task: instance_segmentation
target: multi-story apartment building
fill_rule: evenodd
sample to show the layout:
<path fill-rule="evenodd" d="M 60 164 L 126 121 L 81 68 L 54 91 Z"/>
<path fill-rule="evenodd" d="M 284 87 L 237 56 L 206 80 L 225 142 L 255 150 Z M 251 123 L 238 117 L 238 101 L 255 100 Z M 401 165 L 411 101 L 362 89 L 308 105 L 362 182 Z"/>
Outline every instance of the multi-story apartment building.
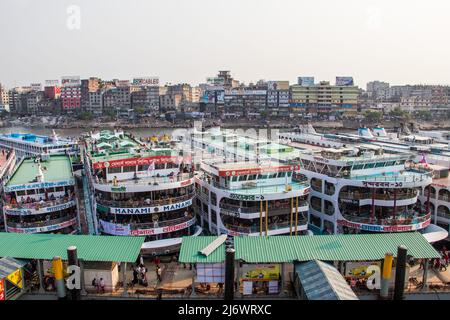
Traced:
<path fill-rule="evenodd" d="M 100 84 L 101 80 L 98 78 L 92 77 L 90 78 L 81 80 L 81 103 L 82 109 L 88 112 L 94 113 L 101 114 L 102 110 L 101 109 L 102 104 L 101 100 L 102 96 L 100 91 L 99 93 Z"/>
<path fill-rule="evenodd" d="M 303 83 L 291 86 L 291 106 L 295 112 L 304 112 L 314 114 L 336 114 L 352 116 L 356 114 L 358 106 L 358 99 L 359 91 L 358 87 L 353 84 L 353 78 L 349 77 L 336 77 L 336 81 L 335 85 L 331 85 L 329 81 L 322 81 L 317 84 L 306 81 Z"/>
<path fill-rule="evenodd" d="M 406 111 L 411 112 L 422 110 L 430 110 L 430 109 L 432 105 L 432 100 L 429 98 L 418 96 L 411 96 L 409 97 L 402 97 L 400 101 L 400 108 Z"/>
<path fill-rule="evenodd" d="M 159 86 L 133 86 L 133 91 L 131 94 L 131 104 L 133 109 L 140 107 L 143 107 L 147 111 L 155 111 L 159 110 L 160 104 L 160 100 L 159 93 L 160 89 Z"/>
<path fill-rule="evenodd" d="M 225 112 L 229 113 L 233 113 L 239 116 L 244 115 L 250 116 L 260 112 L 266 110 L 267 106 L 267 89 L 263 89 L 254 87 L 244 87 L 246 88 L 233 89 L 225 91 L 224 100 L 224 104 Z"/>
<path fill-rule="evenodd" d="M 376 101 L 385 101 L 389 99 L 390 97 L 390 89 L 389 91 L 390 86 L 389 83 L 380 81 L 374 81 L 367 83 L 367 85 L 366 89 L 369 98 L 371 98 Z"/>
<path fill-rule="evenodd" d="M 61 90 L 62 110 L 66 113 L 73 113 L 81 108 L 81 82 L 79 76 L 71 76 L 69 77 L 63 77 L 61 82 L 62 86 Z"/>
<path fill-rule="evenodd" d="M 27 98 L 28 100 L 27 94 L 31 91 L 31 87 L 16 87 L 12 89 L 11 89 L 9 93 L 9 102 L 10 112 L 15 115 L 19 115 L 22 116 L 27 114 L 28 113 L 27 108 Z"/>
<path fill-rule="evenodd" d="M 267 104 L 268 108 L 272 111 L 272 114 L 276 113 L 286 116 L 289 112 L 289 104 L 290 94 L 289 85 L 289 81 L 268 81 L 267 84 L 268 89 L 267 94 Z"/>
<path fill-rule="evenodd" d="M 9 111 L 9 92 L 5 87 L 0 84 L 0 110 L 4 110 Z"/>
<path fill-rule="evenodd" d="M 103 107 L 104 111 L 107 110 L 115 110 L 119 109 L 123 110 L 127 110 L 131 108 L 131 90 L 130 86 L 125 83 L 121 83 L 119 82 L 117 86 L 109 89 L 104 92 L 103 97 Z"/>

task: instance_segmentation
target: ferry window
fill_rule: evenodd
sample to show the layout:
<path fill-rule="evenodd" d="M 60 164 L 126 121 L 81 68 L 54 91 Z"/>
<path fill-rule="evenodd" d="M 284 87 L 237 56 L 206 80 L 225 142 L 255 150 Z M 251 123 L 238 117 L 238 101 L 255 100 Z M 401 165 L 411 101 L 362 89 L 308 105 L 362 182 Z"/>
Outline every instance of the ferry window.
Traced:
<path fill-rule="evenodd" d="M 136 168 L 135 166 L 124 166 L 123 168 L 123 172 L 135 172 Z"/>
<path fill-rule="evenodd" d="M 34 189 L 30 189 L 32 190 L 27 190 L 27 195 L 29 195 L 36 194 L 36 190 Z"/>
<path fill-rule="evenodd" d="M 361 165 L 355 165 L 353 166 L 353 170 L 358 170 L 363 169 L 364 165 L 360 164 Z"/>
<path fill-rule="evenodd" d="M 373 168 L 375 167 L 375 163 L 368 163 L 370 164 L 366 164 L 364 167 L 364 169 Z"/>
<path fill-rule="evenodd" d="M 39 188 L 39 194 L 41 194 L 45 193 L 45 189 L 41 188 L 40 190 Z"/>
<path fill-rule="evenodd" d="M 108 173 L 121 173 L 122 171 L 122 167 L 109 167 L 108 169 Z"/>
<path fill-rule="evenodd" d="M 231 181 L 235 182 L 238 181 L 238 176 L 233 176 Z"/>
<path fill-rule="evenodd" d="M 267 179 L 269 175 L 267 174 L 260 174 L 259 176 L 258 174 L 258 179 Z"/>
<path fill-rule="evenodd" d="M 155 168 L 156 170 L 160 170 L 165 169 L 165 164 L 155 164 Z"/>
<path fill-rule="evenodd" d="M 241 175 L 243 176 L 239 176 L 239 181 L 246 181 L 247 176 L 245 175 Z"/>
<path fill-rule="evenodd" d="M 385 162 L 379 162 L 378 164 L 377 162 L 375 166 L 376 168 L 380 167 L 384 167 L 385 166 Z"/>
<path fill-rule="evenodd" d="M 285 177 L 286 176 L 286 172 L 279 172 L 277 176 L 279 178 Z"/>
<path fill-rule="evenodd" d="M 64 187 L 55 187 L 55 192 L 63 192 L 64 191 Z"/>
<path fill-rule="evenodd" d="M 395 165 L 396 162 L 394 161 L 390 161 L 386 163 L 386 166 L 391 166 Z"/>
<path fill-rule="evenodd" d="M 253 174 L 254 175 L 249 175 L 247 180 L 256 180 L 257 175 Z"/>
<path fill-rule="evenodd" d="M 292 176 L 292 172 L 287 172 L 287 176 L 290 177 Z"/>
<path fill-rule="evenodd" d="M 277 177 L 277 173 L 274 173 L 270 174 L 269 178 L 276 178 Z"/>
<path fill-rule="evenodd" d="M 149 167 L 149 165 L 139 165 L 138 167 L 138 171 L 147 171 Z"/>
<path fill-rule="evenodd" d="M 179 167 L 178 164 L 172 163 L 167 163 L 166 168 L 166 169 L 177 168 Z"/>
<path fill-rule="evenodd" d="M 207 195 L 208 195 L 208 191 L 209 192 L 207 188 L 206 187 L 202 187 L 202 192 L 206 194 Z"/>
<path fill-rule="evenodd" d="M 211 204 L 215 206 L 217 205 L 217 197 L 215 193 L 211 192 L 210 199 Z"/>

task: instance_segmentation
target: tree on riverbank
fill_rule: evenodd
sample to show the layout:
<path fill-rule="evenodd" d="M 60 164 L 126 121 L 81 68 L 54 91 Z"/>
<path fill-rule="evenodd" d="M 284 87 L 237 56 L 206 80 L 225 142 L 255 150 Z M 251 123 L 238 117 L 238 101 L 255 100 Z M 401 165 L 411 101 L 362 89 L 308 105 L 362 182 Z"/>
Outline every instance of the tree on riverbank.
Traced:
<path fill-rule="evenodd" d="M 366 120 L 370 122 L 379 122 L 382 118 L 382 113 L 378 111 L 373 111 L 370 110 L 366 111 L 364 115 Z"/>

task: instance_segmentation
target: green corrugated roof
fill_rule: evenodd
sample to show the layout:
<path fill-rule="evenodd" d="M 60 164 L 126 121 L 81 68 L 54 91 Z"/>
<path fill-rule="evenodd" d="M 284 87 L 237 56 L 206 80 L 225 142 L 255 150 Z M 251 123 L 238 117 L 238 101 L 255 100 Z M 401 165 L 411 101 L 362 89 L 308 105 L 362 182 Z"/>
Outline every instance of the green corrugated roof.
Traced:
<path fill-rule="evenodd" d="M 236 253 L 234 258 L 239 259 L 252 263 L 283 262 L 319 260 L 330 261 L 367 261 L 383 259 L 385 253 L 390 252 L 396 257 L 398 245 L 405 245 L 408 250 L 408 254 L 416 258 L 435 258 L 440 257 L 438 253 L 427 241 L 422 234 L 415 232 L 408 233 L 372 234 L 346 235 L 300 236 L 244 237 L 235 237 L 234 240 Z"/>
<path fill-rule="evenodd" d="M 45 182 L 54 182 L 72 179 L 73 178 L 71 161 L 68 155 L 51 155 L 47 161 L 41 161 Z M 38 174 L 38 164 L 34 162 L 35 158 L 26 158 L 19 166 L 13 174 L 11 178 L 7 183 L 6 186 L 20 185 L 29 183 L 35 179 Z"/>
<path fill-rule="evenodd" d="M 28 234 L 6 233 L 0 233 L 0 257 L 12 257 L 22 259 L 39 259 L 50 260 L 59 255 L 63 260 L 67 260 L 67 248 L 72 245 L 77 247 L 78 258 L 88 261 L 105 261 L 128 262 L 135 262 L 138 256 L 145 237 L 104 236 L 72 235 L 48 234 Z"/>
<path fill-rule="evenodd" d="M 180 252 L 179 258 L 179 262 L 186 263 L 220 263 L 225 261 L 225 245 L 224 243 L 221 245 L 207 257 L 200 253 L 198 253 L 212 242 L 218 238 L 217 236 L 196 236 L 194 237 L 183 237 Z"/>

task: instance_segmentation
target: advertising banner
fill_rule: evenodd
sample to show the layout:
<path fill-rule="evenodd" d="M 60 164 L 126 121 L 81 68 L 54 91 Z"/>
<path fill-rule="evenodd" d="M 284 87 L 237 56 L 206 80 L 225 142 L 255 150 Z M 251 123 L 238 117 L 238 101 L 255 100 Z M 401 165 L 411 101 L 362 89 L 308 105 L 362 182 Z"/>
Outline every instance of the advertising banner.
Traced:
<path fill-rule="evenodd" d="M 69 179 L 71 180 L 65 180 L 53 182 L 42 182 L 23 184 L 19 185 L 7 186 L 3 187 L 5 192 L 10 192 L 24 190 L 37 189 L 44 188 L 59 187 L 63 186 L 74 185 L 75 181 L 74 179 Z"/>
<path fill-rule="evenodd" d="M 134 215 L 147 214 L 162 212 L 171 211 L 180 209 L 188 207 L 192 205 L 192 199 L 183 202 L 172 204 L 165 205 L 161 206 L 152 207 L 132 208 L 117 208 L 111 207 L 110 209 L 110 213 L 113 214 Z"/>
<path fill-rule="evenodd" d="M 314 77 L 298 77 L 298 84 L 302 86 L 314 86 Z"/>
<path fill-rule="evenodd" d="M 107 161 L 105 162 L 96 162 L 92 165 L 94 169 L 102 169 L 111 167 L 111 168 L 127 166 L 148 165 L 153 163 L 157 164 L 172 163 L 191 162 L 191 157 L 169 156 L 152 156 L 150 157 L 140 157 L 127 159 Z"/>
<path fill-rule="evenodd" d="M 423 229 L 428 226 L 431 222 L 431 218 L 429 218 L 425 221 L 420 223 L 411 224 L 407 225 L 377 225 L 358 223 L 353 222 L 342 219 L 337 221 L 338 225 L 345 226 L 352 228 L 366 231 L 383 232 L 406 232 Z"/>
<path fill-rule="evenodd" d="M 6 279 L 13 284 L 20 288 L 23 288 L 23 284 L 22 269 L 20 268 L 15 271 L 7 276 Z"/>
<path fill-rule="evenodd" d="M 63 87 L 80 86 L 81 84 L 80 76 L 65 76 L 61 78 L 61 84 Z"/>
<path fill-rule="evenodd" d="M 220 170 L 218 175 L 222 177 L 227 176 L 236 176 L 245 175 L 256 174 L 272 172 L 287 172 L 291 171 L 300 170 L 300 165 L 284 165 L 286 166 L 268 167 L 252 168 L 248 169 L 232 170 Z"/>
<path fill-rule="evenodd" d="M 153 235 L 172 232 L 180 230 L 185 229 L 195 224 L 196 219 L 192 218 L 191 220 L 175 225 L 168 226 L 156 228 L 146 229 L 141 229 L 131 230 L 131 227 L 128 223 L 127 225 L 117 224 L 101 220 L 100 221 L 101 227 L 104 232 L 112 235 L 120 235 L 127 236 L 125 235 L 142 236 Z"/>
<path fill-rule="evenodd" d="M 280 264 L 244 264 L 242 267 L 242 279 L 251 280 L 277 280 L 277 282 L 280 278 Z"/>
<path fill-rule="evenodd" d="M 133 85 L 142 86 L 159 86 L 159 77 L 154 76 L 152 77 L 141 77 L 133 78 L 132 83 Z"/>
<path fill-rule="evenodd" d="M 19 228 L 7 227 L 7 231 L 10 232 L 20 233 L 24 233 L 28 234 L 33 233 L 47 232 L 62 229 L 77 223 L 77 219 L 73 217 L 73 219 L 57 224 L 52 225 L 48 226 L 39 227 L 25 228 Z"/>

